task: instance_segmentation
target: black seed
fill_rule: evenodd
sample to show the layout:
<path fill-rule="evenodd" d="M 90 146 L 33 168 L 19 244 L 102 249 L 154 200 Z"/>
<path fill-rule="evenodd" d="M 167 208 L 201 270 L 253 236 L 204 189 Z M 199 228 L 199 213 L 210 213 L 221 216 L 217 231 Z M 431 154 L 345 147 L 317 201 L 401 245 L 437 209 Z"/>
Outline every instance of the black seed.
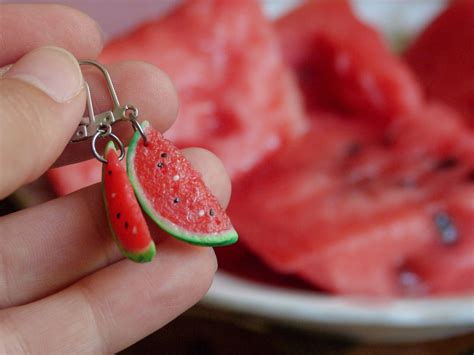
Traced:
<path fill-rule="evenodd" d="M 215 216 L 215 212 L 214 209 L 211 208 L 209 211 L 209 215 L 211 216 Z"/>
<path fill-rule="evenodd" d="M 172 201 L 175 203 L 179 203 L 180 202 L 180 198 L 178 197 L 177 197 Z"/>
<path fill-rule="evenodd" d="M 128 223 L 126 220 L 124 227 L 125 225 L 125 229 L 129 228 L 128 227 Z"/>
<path fill-rule="evenodd" d="M 162 158 L 166 158 L 167 157 L 167 153 L 166 152 L 162 152 L 161 155 Z"/>
<path fill-rule="evenodd" d="M 467 181 L 473 183 L 474 183 L 474 169 L 473 169 L 469 171 L 467 175 Z"/>
<path fill-rule="evenodd" d="M 396 140 L 396 137 L 391 133 L 386 133 L 383 137 L 381 141 L 381 145 L 386 148 L 389 148 L 393 146 Z"/>
<path fill-rule="evenodd" d="M 119 213 L 117 213 L 116 216 L 117 219 L 120 219 L 121 214 Z"/>
<path fill-rule="evenodd" d="M 435 167 L 435 170 L 440 171 L 444 170 L 448 170 L 454 168 L 459 164 L 459 160 L 453 157 L 447 157 L 447 158 L 440 160 Z"/>
<path fill-rule="evenodd" d="M 112 171 L 110 170 L 108 170 L 108 175 L 112 175 Z"/>
<path fill-rule="evenodd" d="M 411 177 L 402 177 L 397 183 L 398 186 L 406 188 L 412 188 L 417 187 L 417 180 Z"/>
<path fill-rule="evenodd" d="M 158 162 L 160 163 L 157 163 L 157 167 L 161 169 L 162 167 L 163 169 L 164 164 L 162 162 Z"/>
<path fill-rule="evenodd" d="M 435 224 L 439 233 L 441 237 L 441 242 L 446 245 L 452 245 L 457 241 L 459 237 L 457 229 L 453 222 L 451 218 L 448 214 L 443 212 L 438 212 L 440 213 L 435 214 L 434 219 Z"/>
<path fill-rule="evenodd" d="M 353 142 L 349 144 L 348 145 L 346 148 L 346 154 L 350 157 L 358 155 L 361 152 L 362 148 L 362 144 L 361 144 L 357 142 Z"/>

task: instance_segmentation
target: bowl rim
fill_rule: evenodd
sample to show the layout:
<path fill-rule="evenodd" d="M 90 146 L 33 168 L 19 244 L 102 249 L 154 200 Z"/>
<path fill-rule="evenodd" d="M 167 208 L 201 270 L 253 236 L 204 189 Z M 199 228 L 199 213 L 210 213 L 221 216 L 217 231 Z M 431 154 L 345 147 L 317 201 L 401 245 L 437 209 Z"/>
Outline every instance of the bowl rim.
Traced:
<path fill-rule="evenodd" d="M 419 327 L 474 326 L 474 294 L 457 295 L 440 297 L 418 298 L 388 299 L 326 295 L 316 292 L 272 286 L 252 281 L 246 280 L 223 271 L 218 271 L 215 276 L 213 284 L 202 302 L 206 305 L 261 316 L 272 319 L 325 325 L 355 325 L 374 326 Z"/>

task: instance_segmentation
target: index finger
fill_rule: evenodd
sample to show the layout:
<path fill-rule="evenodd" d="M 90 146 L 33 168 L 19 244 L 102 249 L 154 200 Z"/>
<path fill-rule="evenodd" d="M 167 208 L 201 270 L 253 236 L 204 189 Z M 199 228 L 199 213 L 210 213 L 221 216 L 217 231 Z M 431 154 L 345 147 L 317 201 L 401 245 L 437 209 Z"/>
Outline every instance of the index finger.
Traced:
<path fill-rule="evenodd" d="M 92 59 L 96 58 L 102 49 L 103 43 L 102 33 L 99 26 L 92 18 L 77 10 L 63 5 L 47 4 L 5 4 L 0 6 L 0 19 L 1 23 L 0 40 L 1 45 L 0 56 L 0 67 L 15 62 L 26 53 L 38 47 L 50 45 L 66 49 L 77 58 L 87 58 Z"/>

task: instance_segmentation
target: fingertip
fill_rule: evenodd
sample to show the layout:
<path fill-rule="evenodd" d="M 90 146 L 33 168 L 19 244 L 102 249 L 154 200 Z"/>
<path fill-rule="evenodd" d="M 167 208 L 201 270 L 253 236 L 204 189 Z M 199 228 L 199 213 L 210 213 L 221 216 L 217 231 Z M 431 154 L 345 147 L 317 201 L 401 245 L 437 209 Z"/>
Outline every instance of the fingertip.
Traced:
<path fill-rule="evenodd" d="M 58 26 L 63 26 L 67 32 L 71 31 L 71 36 L 74 38 L 78 35 L 76 31 L 80 31 L 79 35 L 84 37 L 79 41 L 76 41 L 75 45 L 81 45 L 77 48 L 71 48 L 72 53 L 79 57 L 81 53 L 90 53 L 90 58 L 77 58 L 80 59 L 92 59 L 97 57 L 104 47 L 105 37 L 103 30 L 97 21 L 87 14 L 73 7 L 62 4 L 43 4 L 43 6 L 49 6 L 48 10 L 58 14 Z M 86 38 L 88 40 L 82 40 Z"/>
<path fill-rule="evenodd" d="M 154 125 L 162 132 L 164 132 L 172 126 L 176 120 L 178 114 L 179 102 L 177 91 L 175 86 L 170 76 L 159 68 L 151 64 L 144 62 L 136 62 L 143 66 L 144 72 L 149 72 L 155 74 L 151 76 L 152 80 L 152 84 L 150 87 L 155 89 L 154 96 L 152 92 L 150 99 L 157 100 L 158 110 L 150 113 L 149 121 Z M 157 115 L 153 115 L 156 111 Z"/>
<path fill-rule="evenodd" d="M 213 153 L 205 149 L 193 147 L 194 148 L 186 148 L 182 150 L 183 155 L 190 161 L 193 166 L 201 175 L 205 183 L 211 191 L 218 199 L 222 206 L 226 208 L 229 202 L 231 194 L 231 180 L 221 160 Z"/>

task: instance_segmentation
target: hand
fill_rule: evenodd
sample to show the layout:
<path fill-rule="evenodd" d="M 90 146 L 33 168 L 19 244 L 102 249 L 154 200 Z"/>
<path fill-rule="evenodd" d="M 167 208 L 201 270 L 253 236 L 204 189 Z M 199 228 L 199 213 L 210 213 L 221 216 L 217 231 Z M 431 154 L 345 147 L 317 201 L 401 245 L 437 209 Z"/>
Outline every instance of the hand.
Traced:
<path fill-rule="evenodd" d="M 70 195 L 0 218 L 0 353 L 107 353 L 121 350 L 161 327 L 198 301 L 210 286 L 217 265 L 212 248 L 193 247 L 168 237 L 160 238 L 157 244 L 157 256 L 152 263 L 138 264 L 122 259 L 109 233 L 101 201 L 100 186 L 93 186 Z M 91 158 L 89 142 L 76 145 L 67 144 L 83 115 L 85 104 L 85 93 L 82 74 L 75 58 L 94 59 L 101 50 L 102 42 L 99 27 L 84 14 L 66 7 L 54 5 L 0 5 L 2 20 L 0 67 L 15 63 L 1 70 L 0 89 L 0 198 L 4 198 L 20 186 L 36 179 L 53 164 L 60 165 Z M 178 102 L 172 84 L 166 75 L 154 67 L 141 62 L 123 62 L 108 66 L 122 102 L 132 103 L 140 108 L 140 115 L 162 131 L 166 130 L 176 118 Z M 202 149 L 192 148 L 183 152 L 202 174 L 205 181 L 225 206 L 230 196 L 230 182 L 219 160 L 212 154 Z M 92 72 L 84 74 L 96 101 L 96 112 L 110 108 L 106 89 L 99 73 Z M 132 130 L 127 127 L 118 135 L 126 140 Z"/>

